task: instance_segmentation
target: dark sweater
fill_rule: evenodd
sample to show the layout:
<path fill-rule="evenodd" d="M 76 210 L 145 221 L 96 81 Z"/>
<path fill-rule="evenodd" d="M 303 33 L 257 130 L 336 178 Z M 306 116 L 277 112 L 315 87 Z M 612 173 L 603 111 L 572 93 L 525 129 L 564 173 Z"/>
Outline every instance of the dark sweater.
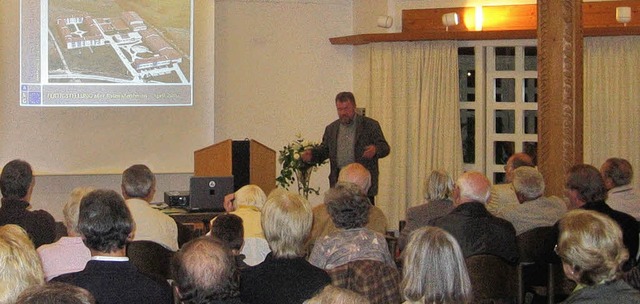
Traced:
<path fill-rule="evenodd" d="M 240 289 L 242 302 L 247 303 L 274 304 L 301 303 L 310 298 L 318 291 L 325 286 L 331 283 L 331 279 L 325 271 L 310 264 L 303 258 L 273 258 L 271 252 L 262 263 L 252 267 L 247 268 L 241 272 L 241 280 Z"/>
<path fill-rule="evenodd" d="M 2 205 L 0 208 L 0 226 L 7 224 L 14 224 L 20 226 L 28 233 L 36 248 L 44 244 L 54 243 L 56 234 L 55 220 L 48 212 L 41 210 L 29 211 L 30 204 L 27 202 L 19 199 L 1 198 Z"/>
<path fill-rule="evenodd" d="M 173 296 L 171 288 L 167 282 L 168 281 L 152 279 L 139 272 L 130 262 L 120 261 L 101 261 L 91 260 L 87 264 L 84 270 L 79 272 L 61 275 L 51 280 L 54 281 L 69 283 L 83 288 L 91 292 L 98 304 L 123 304 L 138 303 L 142 304 L 146 303 L 151 304 L 169 304 L 173 303 Z"/>

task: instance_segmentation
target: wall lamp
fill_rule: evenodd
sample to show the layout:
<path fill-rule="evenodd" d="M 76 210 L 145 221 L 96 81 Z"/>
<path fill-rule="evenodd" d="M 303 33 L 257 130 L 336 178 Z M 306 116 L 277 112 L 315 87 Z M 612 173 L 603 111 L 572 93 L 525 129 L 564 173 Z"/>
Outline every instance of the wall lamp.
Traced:
<path fill-rule="evenodd" d="M 452 13 L 447 13 L 442 15 L 442 22 L 445 27 L 447 32 L 449 26 L 454 26 L 459 24 L 459 18 L 457 13 L 455 12 L 450 12 Z"/>
<path fill-rule="evenodd" d="M 617 22 L 622 23 L 626 26 L 627 23 L 631 21 L 631 7 L 616 7 L 616 18 Z"/>

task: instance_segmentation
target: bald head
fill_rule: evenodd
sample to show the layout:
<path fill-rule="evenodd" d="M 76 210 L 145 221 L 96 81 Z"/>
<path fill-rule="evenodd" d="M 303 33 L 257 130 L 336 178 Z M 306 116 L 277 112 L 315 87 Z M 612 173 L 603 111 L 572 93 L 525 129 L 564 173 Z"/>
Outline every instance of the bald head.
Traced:
<path fill-rule="evenodd" d="M 206 299 L 214 299 L 221 300 L 239 295 L 238 283 L 235 277 L 235 265 L 228 250 L 221 241 L 208 236 L 204 236 L 193 240 L 184 245 L 175 255 L 172 262 L 172 271 L 173 277 L 177 284 L 181 299 L 186 302 L 190 300 L 194 303 L 199 303 L 199 300 Z"/>
<path fill-rule="evenodd" d="M 520 152 L 522 153 L 516 153 L 511 156 L 507 161 L 507 163 L 505 167 L 506 179 L 507 182 L 513 182 L 513 171 L 518 168 L 523 166 L 534 167 L 533 160 L 530 155 Z"/>
<path fill-rule="evenodd" d="M 371 185 L 371 175 L 369 171 L 362 165 L 358 163 L 351 163 L 341 169 L 338 177 L 338 181 L 341 181 L 353 183 L 359 186 L 366 195 Z"/>
<path fill-rule="evenodd" d="M 489 198 L 490 194 L 491 183 L 484 174 L 474 171 L 470 171 L 464 173 L 456 182 L 454 193 L 455 204 L 458 205 L 469 202 L 479 202 L 485 204 Z"/>

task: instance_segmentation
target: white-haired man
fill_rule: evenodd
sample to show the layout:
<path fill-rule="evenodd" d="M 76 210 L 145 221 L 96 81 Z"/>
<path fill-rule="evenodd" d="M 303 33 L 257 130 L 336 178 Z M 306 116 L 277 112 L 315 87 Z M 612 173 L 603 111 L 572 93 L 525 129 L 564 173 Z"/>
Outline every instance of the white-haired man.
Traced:
<path fill-rule="evenodd" d="M 517 248 L 515 230 L 512 224 L 505 220 L 494 216 L 487 211 L 485 205 L 490 195 L 491 184 L 483 173 L 470 171 L 463 174 L 457 181 L 453 192 L 454 208 L 449 214 L 431 221 L 430 225 L 441 227 L 453 235 L 459 243 L 465 258 L 475 255 L 486 254 L 498 256 L 513 264 L 517 263 L 519 257 Z"/>
<path fill-rule="evenodd" d="M 567 207 L 563 200 L 555 196 L 551 196 L 547 197 L 543 196 L 545 188 L 545 183 L 542 175 L 536 168 L 524 166 L 516 169 L 513 173 L 513 186 L 520 204 L 515 205 L 511 205 L 502 209 L 497 215 L 511 222 L 516 230 L 516 235 L 519 235 L 534 228 L 552 226 L 567 212 Z"/>

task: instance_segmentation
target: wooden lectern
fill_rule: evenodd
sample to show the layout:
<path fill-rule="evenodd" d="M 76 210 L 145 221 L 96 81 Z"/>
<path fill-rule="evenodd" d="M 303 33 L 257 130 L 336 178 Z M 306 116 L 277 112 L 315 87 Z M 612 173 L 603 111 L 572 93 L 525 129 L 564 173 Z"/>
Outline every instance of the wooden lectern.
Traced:
<path fill-rule="evenodd" d="M 258 186 L 267 194 L 276 187 L 276 156 L 275 151 L 254 140 L 241 140 L 233 141 L 229 139 L 198 150 L 194 152 L 194 176 L 234 176 L 234 191 L 247 184 L 254 184 Z"/>

